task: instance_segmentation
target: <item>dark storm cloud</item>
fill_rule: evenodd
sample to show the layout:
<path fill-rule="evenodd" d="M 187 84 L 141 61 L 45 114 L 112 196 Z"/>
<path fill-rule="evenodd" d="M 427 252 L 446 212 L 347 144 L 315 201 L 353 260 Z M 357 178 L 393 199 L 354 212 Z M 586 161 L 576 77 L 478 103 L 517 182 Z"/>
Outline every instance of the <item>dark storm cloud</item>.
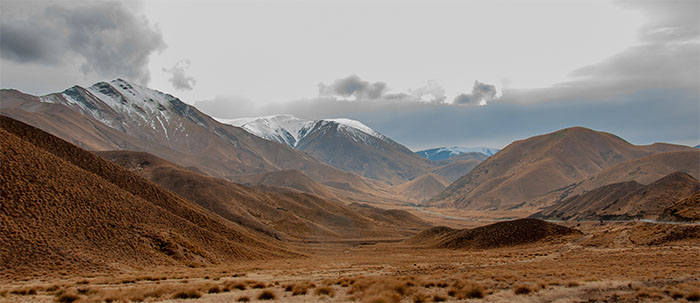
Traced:
<path fill-rule="evenodd" d="M 465 104 L 484 105 L 490 102 L 496 98 L 497 92 L 496 87 L 493 85 L 482 83 L 478 81 L 475 81 L 472 91 L 470 94 L 461 93 L 454 98 L 453 104 Z"/>
<path fill-rule="evenodd" d="M 63 51 L 55 51 L 62 46 L 60 41 L 55 40 L 51 33 L 52 30 L 48 24 L 39 20 L 33 26 L 29 26 L 25 23 L 18 23 L 10 24 L 4 17 L 0 22 L 0 56 L 6 59 L 22 63 L 31 62 L 37 62 L 55 64 L 59 63 Z"/>
<path fill-rule="evenodd" d="M 3 3 L 0 25 L 2 31 L 0 37 L 0 48 L 3 59 L 21 63 L 38 63 L 59 65 L 72 63 L 80 65 L 80 69 L 84 74 L 93 73 L 99 77 L 107 79 L 121 77 L 146 85 L 150 79 L 148 67 L 150 53 L 162 50 L 166 47 L 160 32 L 151 26 L 146 19 L 127 9 L 124 3 L 111 1 L 87 2 L 31 2 L 28 6 L 26 1 L 8 1 Z"/>
<path fill-rule="evenodd" d="M 169 80 L 175 89 L 180 90 L 192 90 L 197 81 L 194 78 L 186 75 L 186 70 L 190 65 L 190 60 L 181 60 L 172 67 L 168 69 L 163 68 L 163 71 L 171 75 Z"/>
<path fill-rule="evenodd" d="M 348 77 L 336 80 L 331 85 L 326 85 L 323 83 L 319 83 L 319 95 L 324 96 L 332 96 L 345 98 L 352 97 L 359 99 L 377 99 L 383 96 L 387 90 L 386 82 L 376 82 L 372 83 L 362 80 L 356 75 L 350 75 Z"/>

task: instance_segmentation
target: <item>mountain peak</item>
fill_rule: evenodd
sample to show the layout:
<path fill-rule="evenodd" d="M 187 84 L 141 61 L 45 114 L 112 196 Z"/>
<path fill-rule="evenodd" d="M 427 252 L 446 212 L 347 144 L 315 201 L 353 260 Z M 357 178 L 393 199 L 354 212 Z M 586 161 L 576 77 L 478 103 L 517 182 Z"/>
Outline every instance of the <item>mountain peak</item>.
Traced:
<path fill-rule="evenodd" d="M 435 161 L 445 160 L 458 155 L 469 153 L 481 153 L 488 157 L 492 156 L 501 150 L 499 149 L 484 147 L 469 147 L 453 146 L 451 147 L 440 147 L 418 151 L 416 153 L 428 159 Z"/>
<path fill-rule="evenodd" d="M 269 140 L 286 144 L 292 147 L 296 147 L 300 141 L 314 130 L 331 125 L 337 125 L 339 130 L 352 133 L 357 131 L 384 141 L 388 141 L 387 138 L 359 121 L 343 118 L 311 120 L 304 120 L 289 114 L 278 114 L 266 116 L 231 119 L 216 119 L 220 122 L 240 127 L 257 136 Z"/>

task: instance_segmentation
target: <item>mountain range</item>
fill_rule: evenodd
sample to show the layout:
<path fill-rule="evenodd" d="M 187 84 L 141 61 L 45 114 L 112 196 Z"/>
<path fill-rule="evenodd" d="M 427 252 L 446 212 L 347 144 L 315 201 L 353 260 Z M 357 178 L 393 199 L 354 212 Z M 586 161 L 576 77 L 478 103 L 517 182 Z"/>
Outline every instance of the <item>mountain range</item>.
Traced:
<path fill-rule="evenodd" d="M 500 149 L 489 148 L 485 147 L 464 147 L 454 146 L 452 147 L 441 147 L 429 149 L 418 151 L 416 153 L 428 159 L 436 161 L 449 159 L 450 158 L 461 154 L 472 153 L 481 153 L 487 156 L 492 156 L 497 153 Z"/>
<path fill-rule="evenodd" d="M 0 163 L 3 173 L 0 177 L 2 199 L 0 237 L 0 264 L 20 275 L 35 273 L 39 270 L 60 271 L 118 270 L 157 265 L 175 265 L 200 266 L 244 260 L 255 260 L 304 255 L 287 245 L 289 241 L 344 239 L 359 237 L 364 239 L 393 237 L 397 235 L 409 235 L 429 226 L 419 218 L 401 210 L 388 210 L 357 203 L 349 205 L 310 194 L 280 188 L 248 187 L 205 175 L 195 168 L 184 168 L 147 153 L 127 151 L 98 152 L 99 156 L 24 123 L 2 116 L 0 120 L 0 148 L 4 158 Z"/>
<path fill-rule="evenodd" d="M 663 175 L 655 174 L 655 179 L 682 169 L 696 178 L 700 167 L 697 163 L 700 155 L 699 150 L 686 146 L 663 144 L 656 144 L 645 146 L 635 146 L 620 138 L 611 134 L 578 127 L 574 127 L 514 142 L 496 154 L 482 162 L 468 173 L 455 181 L 442 192 L 431 199 L 430 204 L 437 205 L 449 205 L 459 208 L 479 210 L 510 210 L 524 208 L 534 210 L 551 205 L 564 197 L 577 183 L 602 173 L 602 176 L 612 174 L 605 169 L 617 169 L 616 165 L 635 167 L 632 161 L 656 154 L 660 157 L 677 158 L 673 164 L 665 165 L 660 161 L 650 161 L 650 170 L 663 172 Z M 628 174 L 622 173 L 609 181 L 596 183 L 601 186 L 613 182 L 628 181 L 633 172 L 623 169 Z M 674 152 L 690 152 L 687 157 L 678 158 Z"/>
<path fill-rule="evenodd" d="M 659 143 L 645 146 L 633 145 L 615 135 L 579 127 L 570 128 L 514 142 L 502 150 L 483 148 L 444 147 L 414 152 L 358 121 L 342 119 L 303 120 L 290 115 L 282 115 L 228 120 L 214 119 L 174 96 L 116 78 L 109 82 L 99 82 L 87 88 L 75 86 L 58 93 L 35 97 L 15 90 L 0 90 L 2 114 L 32 125 L 88 150 L 97 151 L 121 150 L 148 153 L 182 172 L 188 171 L 202 176 L 256 187 L 310 194 L 327 201 L 384 205 L 411 203 L 484 211 L 519 211 L 534 213 L 594 189 L 616 183 L 632 181 L 644 186 L 678 170 L 698 179 L 698 150 L 691 147 Z"/>
<path fill-rule="evenodd" d="M 700 149 L 669 144 L 634 145 L 610 133 L 574 127 L 513 142 L 502 150 L 455 148 L 439 148 L 416 153 L 358 121 L 346 119 L 301 120 L 287 114 L 220 122 L 173 96 L 119 79 L 86 87 L 75 86 L 58 93 L 35 97 L 16 90 L 0 90 L 0 151 L 4 157 L 0 163 L 0 265 L 21 277 L 54 274 L 64 270 L 85 272 L 123 270 L 153 266 L 205 266 L 234 261 L 305 256 L 297 244 L 402 238 L 436 248 L 480 249 L 532 243 L 547 238 L 561 238 L 578 232 L 536 220 L 526 219 L 466 230 L 434 227 L 417 216 L 396 206 L 431 206 L 468 213 L 500 214 L 558 220 L 625 220 L 700 221 Z"/>
<path fill-rule="evenodd" d="M 0 146 L 3 156 L 1 182 L 2 203 L 0 235 L 0 266 L 14 269 L 18 274 L 34 272 L 39 268 L 51 271 L 72 270 L 116 269 L 149 265 L 168 265 L 172 264 L 201 265 L 237 260 L 265 259 L 273 257 L 298 255 L 277 241 L 266 240 L 230 221 L 224 219 L 191 202 L 91 153 L 28 125 L 5 117 L 0 117 Z"/>
<path fill-rule="evenodd" d="M 347 119 L 325 119 L 309 121 L 300 119 L 290 115 L 277 115 L 255 118 L 246 118 L 220 121 L 242 128 L 262 138 L 289 145 L 291 147 L 304 152 L 336 168 L 353 172 L 365 177 L 386 182 L 390 185 L 397 185 L 414 179 L 430 171 L 435 164 L 417 155 L 402 145 L 379 133 L 358 121 Z"/>
<path fill-rule="evenodd" d="M 360 192 L 362 197 L 356 201 L 394 201 L 401 200 L 387 188 L 384 182 L 373 180 L 329 166 L 304 152 L 293 149 L 287 145 L 263 139 L 237 127 L 221 123 L 171 95 L 146 88 L 117 78 L 117 80 L 97 83 L 87 89 L 75 86 L 62 92 L 39 97 L 25 94 L 15 90 L 0 90 L 0 98 L 2 102 L 2 114 L 27 123 L 89 150 L 127 150 L 147 152 L 184 167 L 195 167 L 210 176 L 232 180 L 242 175 L 257 174 L 290 169 L 298 170 L 312 179 L 341 193 L 353 202 Z"/>

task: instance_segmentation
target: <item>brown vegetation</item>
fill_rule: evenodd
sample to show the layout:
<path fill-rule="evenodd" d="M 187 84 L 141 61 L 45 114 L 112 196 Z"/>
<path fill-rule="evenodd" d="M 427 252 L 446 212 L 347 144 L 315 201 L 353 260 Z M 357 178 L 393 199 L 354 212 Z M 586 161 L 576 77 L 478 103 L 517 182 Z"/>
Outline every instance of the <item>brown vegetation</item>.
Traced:
<path fill-rule="evenodd" d="M 457 230 L 445 227 L 435 227 L 419 233 L 405 241 L 407 244 L 440 248 L 492 248 L 517 245 L 536 242 L 547 238 L 577 234 L 581 234 L 579 231 L 563 226 L 535 219 L 519 219 L 517 220 L 496 223 L 472 229 Z"/>
<path fill-rule="evenodd" d="M 460 208 L 483 210 L 500 210 L 524 208 L 535 209 L 542 206 L 547 206 L 563 194 L 568 186 L 598 174 L 621 163 L 638 159 L 660 151 L 688 151 L 695 154 L 695 164 L 698 160 L 697 155 L 700 152 L 686 146 L 665 145 L 662 149 L 633 145 L 614 135 L 579 127 L 575 127 L 514 142 L 495 155 L 487 159 L 467 174 L 453 183 L 441 193 L 432 199 L 432 203 L 443 204 Z M 563 190 L 555 196 L 542 200 L 540 196 Z M 630 179 L 618 178 L 612 182 L 603 183 L 593 188 Z M 699 172 L 687 172 L 693 175 Z M 675 169 L 664 174 L 670 174 Z"/>
<path fill-rule="evenodd" d="M 2 116 L 0 135 L 0 146 L 2 153 L 0 184 L 3 203 L 0 212 L 0 264 L 4 275 L 54 274 L 67 270 L 108 270 L 118 264 L 125 267 L 138 265 L 199 264 L 213 264 L 226 260 L 257 259 L 290 254 L 277 243 L 259 240 L 239 226 L 211 214 L 197 205 L 97 156 L 39 130 Z"/>
<path fill-rule="evenodd" d="M 385 210 L 372 207 L 366 208 L 348 207 L 339 202 L 300 192 L 267 187 L 252 188 L 203 175 L 181 167 L 149 154 L 124 151 L 98 152 L 103 157 L 139 174 L 165 188 L 173 191 L 211 211 L 231 221 L 268 236 L 283 239 L 312 239 L 360 237 L 364 238 L 377 237 L 387 237 L 409 233 L 420 228 L 424 228 L 427 224 L 412 214 L 398 210 Z"/>
<path fill-rule="evenodd" d="M 275 293 L 273 291 L 269 290 L 262 290 L 257 297 L 258 300 L 274 300 L 276 297 Z"/>

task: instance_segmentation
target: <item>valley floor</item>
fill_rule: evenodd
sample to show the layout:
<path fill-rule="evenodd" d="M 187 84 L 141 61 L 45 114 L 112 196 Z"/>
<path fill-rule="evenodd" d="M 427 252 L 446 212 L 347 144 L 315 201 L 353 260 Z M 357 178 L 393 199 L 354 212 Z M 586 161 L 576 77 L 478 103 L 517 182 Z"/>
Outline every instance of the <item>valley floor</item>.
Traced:
<path fill-rule="evenodd" d="M 178 269 L 168 268 L 106 276 L 76 277 L 67 274 L 63 277 L 26 281 L 6 281 L 0 284 L 0 302 L 71 302 L 72 298 L 79 302 L 213 302 L 259 301 L 263 293 L 283 302 L 312 302 L 316 301 L 403 302 L 471 301 L 478 302 L 679 302 L 698 300 L 700 296 L 700 244 L 696 238 L 653 245 L 638 245 L 627 231 L 635 223 L 588 223 L 578 227 L 585 235 L 501 249 L 475 250 L 428 249 L 409 247 L 395 241 L 358 241 L 306 244 L 298 244 L 310 257 L 251 262 L 206 268 Z"/>

